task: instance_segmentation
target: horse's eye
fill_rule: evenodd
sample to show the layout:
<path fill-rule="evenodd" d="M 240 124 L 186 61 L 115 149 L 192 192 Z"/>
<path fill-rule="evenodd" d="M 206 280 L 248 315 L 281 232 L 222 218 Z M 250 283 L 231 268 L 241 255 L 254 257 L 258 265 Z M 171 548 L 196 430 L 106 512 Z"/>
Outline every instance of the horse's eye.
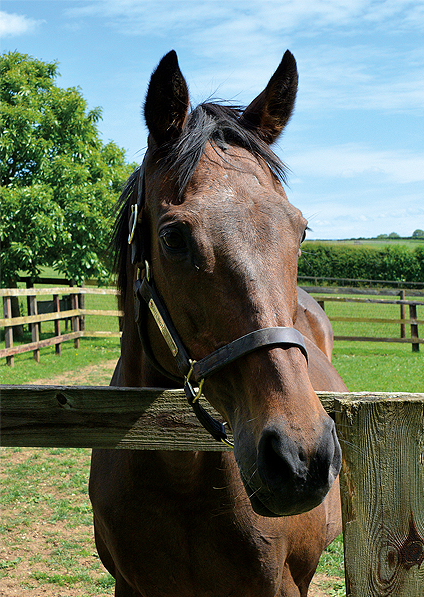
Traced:
<path fill-rule="evenodd" d="M 178 229 L 174 227 L 175 228 L 168 228 L 164 230 L 160 233 L 160 237 L 162 241 L 166 248 L 175 251 L 180 251 L 186 249 L 186 242 L 184 237 L 182 233 Z"/>

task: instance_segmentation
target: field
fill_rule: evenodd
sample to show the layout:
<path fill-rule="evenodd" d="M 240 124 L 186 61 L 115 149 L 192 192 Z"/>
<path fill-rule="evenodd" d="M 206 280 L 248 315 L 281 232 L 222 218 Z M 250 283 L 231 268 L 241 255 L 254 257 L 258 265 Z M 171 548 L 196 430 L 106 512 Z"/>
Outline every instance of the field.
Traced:
<path fill-rule="evenodd" d="M 29 449 L 9 449 L 0 450 L 1 460 L 2 509 L 0 523 L 1 546 L 0 551 L 0 597 L 22 596 L 84 597 L 113 595 L 113 582 L 102 566 L 96 553 L 92 533 L 91 510 L 87 494 L 89 450 Z M 350 342 L 336 342 L 332 360 L 350 390 L 424 392 L 424 384 L 422 380 L 423 352 L 413 353 L 410 345 Z M 0 366 L 1 383 L 22 383 L 87 385 L 107 385 L 119 354 L 119 339 L 106 340 L 83 338 L 79 350 L 74 349 L 71 342 L 62 345 L 62 357 L 56 357 L 52 348 L 41 349 L 41 363 L 35 363 L 30 352 L 15 357 L 15 366 L 12 370 L 2 362 Z M 310 592 L 311 597 L 325 597 L 344 596 L 342 541 L 339 537 L 323 555 L 314 584 Z M 368 324 L 350 324 L 338 321 L 334 325 L 336 335 L 354 334 L 372 335 Z M 113 319 L 87 317 L 86 327 L 90 329 L 107 329 L 117 325 Z M 325 308 L 330 316 L 345 316 L 347 308 L 352 316 L 352 307 L 345 304 L 328 303 Z M 89 297 L 96 300 L 96 305 L 90 304 L 90 308 L 116 308 L 112 297 Z M 378 330 L 378 335 L 399 335 L 393 324 L 380 324 L 387 327 Z M 361 305 L 361 314 L 376 318 L 375 305 Z M 43 324 L 43 334 L 49 333 L 48 324 Z M 423 320 L 423 315 L 419 310 L 418 317 Z"/>
<path fill-rule="evenodd" d="M 364 246 L 374 248 L 383 248 L 387 246 L 393 246 L 394 244 L 401 245 L 412 250 L 416 247 L 424 245 L 424 237 L 413 238 L 409 237 L 410 238 L 370 238 L 342 240 L 306 240 L 304 244 L 305 248 L 309 243 L 314 244 L 312 243 L 322 244 L 347 245 Z"/>

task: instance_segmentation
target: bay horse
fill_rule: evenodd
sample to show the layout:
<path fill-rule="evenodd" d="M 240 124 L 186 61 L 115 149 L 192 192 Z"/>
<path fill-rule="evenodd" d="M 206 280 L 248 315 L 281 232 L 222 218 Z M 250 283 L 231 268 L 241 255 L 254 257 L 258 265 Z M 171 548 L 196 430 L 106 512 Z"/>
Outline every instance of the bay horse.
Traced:
<path fill-rule="evenodd" d="M 122 304 L 124 311 L 121 353 L 111 384 L 124 387 L 182 387 L 200 420 L 216 439 L 229 443 L 223 425 L 207 416 L 199 402 L 200 392 L 223 418 L 234 437 L 234 450 L 209 452 L 93 450 L 89 488 L 93 508 L 96 546 L 102 562 L 114 577 L 116 597 L 305 597 L 321 553 L 341 530 L 338 477 L 342 456 L 332 420 L 325 412 L 315 390 L 346 391 L 345 385 L 318 344 L 325 331 L 313 331 L 321 316 L 312 304 L 305 307 L 296 295 L 297 262 L 307 223 L 300 211 L 289 203 L 283 188 L 285 168 L 270 148 L 287 124 L 295 103 L 298 77 L 295 59 L 288 50 L 263 92 L 245 109 L 207 102 L 191 110 L 187 85 L 173 50 L 163 58 L 151 77 L 143 111 L 150 136 L 143 165 L 134 172 L 124 189 L 115 233 Z"/>

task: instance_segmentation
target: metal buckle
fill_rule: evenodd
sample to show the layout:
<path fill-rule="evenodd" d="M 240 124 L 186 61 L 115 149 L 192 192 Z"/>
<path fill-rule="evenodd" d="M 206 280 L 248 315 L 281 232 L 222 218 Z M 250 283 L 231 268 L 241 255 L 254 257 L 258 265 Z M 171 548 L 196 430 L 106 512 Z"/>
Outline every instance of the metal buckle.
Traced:
<path fill-rule="evenodd" d="M 129 224 L 130 232 L 128 238 L 128 244 L 131 245 L 134 237 L 135 231 L 137 225 L 138 213 L 138 205 L 136 204 L 132 204 L 131 207 L 131 214 Z"/>
<path fill-rule="evenodd" d="M 184 378 L 184 386 L 188 387 L 191 395 L 192 399 L 191 403 L 197 402 L 200 398 L 204 382 L 204 377 L 200 380 L 197 393 L 190 382 L 190 378 L 193 372 L 193 367 L 196 361 L 190 360 L 190 370 Z"/>

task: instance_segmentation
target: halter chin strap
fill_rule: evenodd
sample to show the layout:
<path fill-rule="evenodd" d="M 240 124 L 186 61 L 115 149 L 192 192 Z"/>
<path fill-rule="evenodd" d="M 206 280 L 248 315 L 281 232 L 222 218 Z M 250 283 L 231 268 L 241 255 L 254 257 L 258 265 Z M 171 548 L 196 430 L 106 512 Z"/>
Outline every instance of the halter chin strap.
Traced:
<path fill-rule="evenodd" d="M 215 439 L 232 447 L 232 443 L 228 440 L 224 425 L 211 417 L 199 402 L 204 380 L 215 373 L 228 364 L 262 347 L 299 348 L 307 360 L 308 356 L 302 334 L 293 328 L 283 327 L 276 327 L 259 329 L 251 332 L 218 349 L 199 361 L 195 361 L 190 358 L 175 328 L 164 304 L 150 279 L 149 267 L 146 261 L 146 274 L 142 280 L 137 279 L 134 287 L 136 307 L 136 320 L 143 349 L 146 355 L 159 372 L 177 383 L 183 383 L 186 396 L 200 422 Z M 153 354 L 147 333 L 147 318 L 145 313 L 141 313 L 142 305 L 147 305 L 173 357 L 180 373 L 181 378 L 170 373 L 163 368 Z M 192 381 L 198 386 L 198 391 L 193 388 Z"/>

